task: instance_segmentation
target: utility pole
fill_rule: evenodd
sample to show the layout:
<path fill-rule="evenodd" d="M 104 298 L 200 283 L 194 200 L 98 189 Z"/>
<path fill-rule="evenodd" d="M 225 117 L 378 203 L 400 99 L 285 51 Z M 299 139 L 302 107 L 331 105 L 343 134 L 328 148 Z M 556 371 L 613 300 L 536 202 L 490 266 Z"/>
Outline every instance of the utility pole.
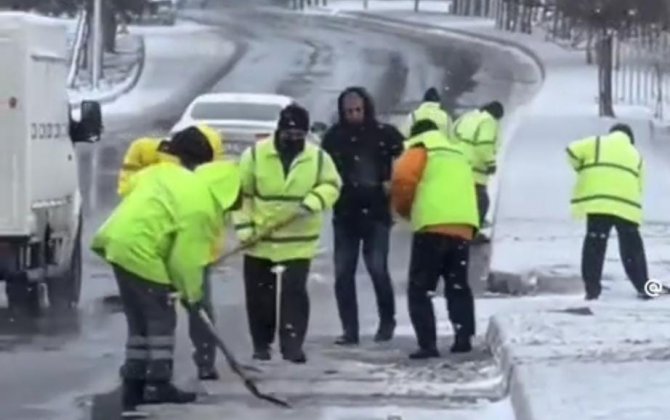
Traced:
<path fill-rule="evenodd" d="M 93 0 L 93 15 L 91 32 L 92 50 L 92 80 L 93 88 L 96 89 L 99 87 L 99 82 L 101 77 L 102 63 L 102 0 Z"/>

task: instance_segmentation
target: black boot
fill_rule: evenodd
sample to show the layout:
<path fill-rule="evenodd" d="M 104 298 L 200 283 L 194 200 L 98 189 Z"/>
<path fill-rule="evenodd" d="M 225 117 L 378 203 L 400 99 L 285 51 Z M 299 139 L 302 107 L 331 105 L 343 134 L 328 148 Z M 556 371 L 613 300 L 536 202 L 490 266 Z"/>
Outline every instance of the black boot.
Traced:
<path fill-rule="evenodd" d="M 161 404 L 165 403 L 184 404 L 195 402 L 197 398 L 196 393 L 181 390 L 169 381 L 157 381 L 155 382 L 147 383 L 145 398 L 145 403 L 150 404 Z"/>
<path fill-rule="evenodd" d="M 384 342 L 392 340 L 394 332 L 396 325 L 395 321 L 382 321 L 375 335 L 374 340 L 376 342 Z"/>
<path fill-rule="evenodd" d="M 263 348 L 265 349 L 258 349 L 254 350 L 253 356 L 253 359 L 263 361 L 267 361 L 271 360 L 271 353 L 269 349 L 267 348 Z"/>
<path fill-rule="evenodd" d="M 149 417 L 147 413 L 137 410 L 137 406 L 144 403 L 143 393 L 144 391 L 144 381 L 140 380 L 131 380 L 127 379 L 123 381 L 122 388 L 122 418 L 136 419 Z"/>
<path fill-rule="evenodd" d="M 409 358 L 413 360 L 420 360 L 432 358 L 436 358 L 440 357 L 440 354 L 436 348 L 424 349 L 422 348 L 411 354 L 410 353 Z"/>
<path fill-rule="evenodd" d="M 211 380 L 212 381 L 217 380 L 219 379 L 219 375 L 215 367 L 213 366 L 199 366 L 198 369 L 198 376 L 199 380 L 207 381 Z"/>
<path fill-rule="evenodd" d="M 461 334 L 456 334 L 454 342 L 451 348 L 451 353 L 466 353 L 472 350 L 471 338 L 469 335 Z"/>
<path fill-rule="evenodd" d="M 299 352 L 284 354 L 283 358 L 286 360 L 296 364 L 303 364 L 307 362 L 306 354 L 302 351 L 297 351 Z"/>
<path fill-rule="evenodd" d="M 356 336 L 349 334 L 343 334 L 343 335 L 337 338 L 334 343 L 337 345 L 344 346 L 354 346 L 359 344 L 359 338 Z"/>

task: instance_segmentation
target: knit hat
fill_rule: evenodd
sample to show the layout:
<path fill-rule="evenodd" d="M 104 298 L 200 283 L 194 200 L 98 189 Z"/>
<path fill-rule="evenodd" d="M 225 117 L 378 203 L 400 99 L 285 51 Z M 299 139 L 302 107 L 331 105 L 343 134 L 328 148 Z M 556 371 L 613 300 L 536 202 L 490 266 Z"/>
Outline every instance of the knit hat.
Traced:
<path fill-rule="evenodd" d="M 297 129 L 307 131 L 309 131 L 310 123 L 309 114 L 306 109 L 296 104 L 291 104 L 281 110 L 278 125 L 278 130 L 293 129 Z"/>
<path fill-rule="evenodd" d="M 482 106 L 479 110 L 489 113 L 493 117 L 498 120 L 502 119 L 504 115 L 504 106 L 498 101 L 492 101 Z"/>
<path fill-rule="evenodd" d="M 423 101 L 432 102 L 440 102 L 441 99 L 438 90 L 434 87 L 430 87 L 424 94 Z"/>
<path fill-rule="evenodd" d="M 196 127 L 189 127 L 176 133 L 167 146 L 167 152 L 179 158 L 183 164 L 190 166 L 194 165 L 196 166 L 213 160 L 213 150 L 206 136 Z"/>
<path fill-rule="evenodd" d="M 625 134 L 629 139 L 631 143 L 631 144 L 635 144 L 635 138 L 632 130 L 630 126 L 626 124 L 621 123 L 617 123 L 610 128 L 610 133 L 617 132 L 621 132 Z"/>

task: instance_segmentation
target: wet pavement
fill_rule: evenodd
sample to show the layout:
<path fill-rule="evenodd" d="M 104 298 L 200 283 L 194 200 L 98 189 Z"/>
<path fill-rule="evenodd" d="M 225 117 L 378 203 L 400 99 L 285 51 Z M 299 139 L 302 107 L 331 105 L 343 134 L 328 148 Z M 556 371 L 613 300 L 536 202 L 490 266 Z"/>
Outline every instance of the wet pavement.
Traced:
<path fill-rule="evenodd" d="M 485 55 L 436 35 L 419 36 L 389 29 L 314 16 L 295 15 L 265 7 L 258 9 L 239 6 L 239 2 L 227 2 L 225 7 L 215 5 L 205 12 L 189 10 L 183 12 L 187 18 L 218 26 L 222 39 L 234 40 L 244 53 L 210 90 L 229 91 L 275 92 L 290 95 L 310 109 L 314 120 L 331 122 L 338 93 L 348 85 L 365 85 L 375 98 L 380 114 L 388 115 L 408 101 L 416 101 L 429 85 L 449 87 L 447 106 L 470 105 L 494 98 L 508 99 L 514 92 L 515 61 L 510 55 L 490 53 Z M 111 390 L 117 381 L 119 364 L 123 354 L 125 327 L 124 319 L 101 304 L 104 297 L 115 292 L 115 284 L 108 268 L 89 253 L 85 256 L 85 277 L 79 314 L 67 319 L 50 316 L 20 325 L 0 315 L 0 418 L 17 420 L 64 419 L 109 419 L 109 398 L 98 397 L 91 403 L 91 395 Z M 322 240 L 322 248 L 313 265 L 310 289 L 313 307 L 307 346 L 316 366 L 291 382 L 285 367 L 275 366 L 267 371 L 274 390 L 297 386 L 296 397 L 305 401 L 318 393 L 315 380 L 340 361 L 349 360 L 348 370 L 360 362 L 369 368 L 376 364 L 385 366 L 381 381 L 387 381 L 393 370 L 412 373 L 435 368 L 430 365 L 414 371 L 406 365 L 405 356 L 415 345 L 407 334 L 382 349 L 369 343 L 377 322 L 372 288 L 362 263 L 359 268 L 359 305 L 364 344 L 359 352 L 333 351 L 329 343 L 340 331 L 334 300 L 332 273 L 332 235 L 327 225 Z M 108 129 L 95 154 L 86 145 L 79 152 L 87 211 L 85 238 L 89 237 L 117 202 L 115 192 L 118 167 L 130 139 L 152 132 L 167 130 L 190 98 L 180 97 L 162 107 L 160 115 L 148 115 L 131 123 L 115 122 Z M 247 361 L 250 350 L 239 260 L 235 258 L 225 264 L 214 277 L 214 293 L 220 333 L 240 358 Z M 410 232 L 404 224 L 397 224 L 392 237 L 390 268 L 396 289 L 399 324 L 406 324 L 405 282 L 409 256 Z M 433 377 L 436 384 L 456 378 L 471 367 L 471 380 L 481 379 L 481 368 L 491 375 L 492 357 L 480 346 L 471 356 L 471 366 L 447 358 L 435 363 L 451 363 L 446 375 Z M 184 322 L 180 321 L 176 376 L 188 385 L 193 383 L 194 371 Z M 217 398 L 244 399 L 241 393 L 225 386 L 237 380 L 226 371 L 223 385 L 210 385 Z M 472 278 L 476 288 L 481 291 L 484 264 L 478 263 Z M 308 412 L 324 402 L 316 395 Z M 493 385 L 487 399 L 499 398 Z M 486 261 L 486 252 L 481 252 L 477 261 Z M 396 383 L 406 381 L 406 376 L 396 376 Z"/>

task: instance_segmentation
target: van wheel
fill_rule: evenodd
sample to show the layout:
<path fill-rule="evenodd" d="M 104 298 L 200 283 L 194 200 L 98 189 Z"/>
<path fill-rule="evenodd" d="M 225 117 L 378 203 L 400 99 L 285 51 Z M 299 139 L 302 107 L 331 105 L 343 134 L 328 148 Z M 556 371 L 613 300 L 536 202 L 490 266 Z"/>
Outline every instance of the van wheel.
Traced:
<path fill-rule="evenodd" d="M 75 243 L 72 255 L 70 266 L 66 272 L 61 276 L 48 279 L 48 283 L 47 290 L 50 307 L 58 311 L 63 310 L 72 310 L 77 308 L 80 299 L 82 280 L 82 260 L 81 237 L 81 222 L 75 238 Z"/>

